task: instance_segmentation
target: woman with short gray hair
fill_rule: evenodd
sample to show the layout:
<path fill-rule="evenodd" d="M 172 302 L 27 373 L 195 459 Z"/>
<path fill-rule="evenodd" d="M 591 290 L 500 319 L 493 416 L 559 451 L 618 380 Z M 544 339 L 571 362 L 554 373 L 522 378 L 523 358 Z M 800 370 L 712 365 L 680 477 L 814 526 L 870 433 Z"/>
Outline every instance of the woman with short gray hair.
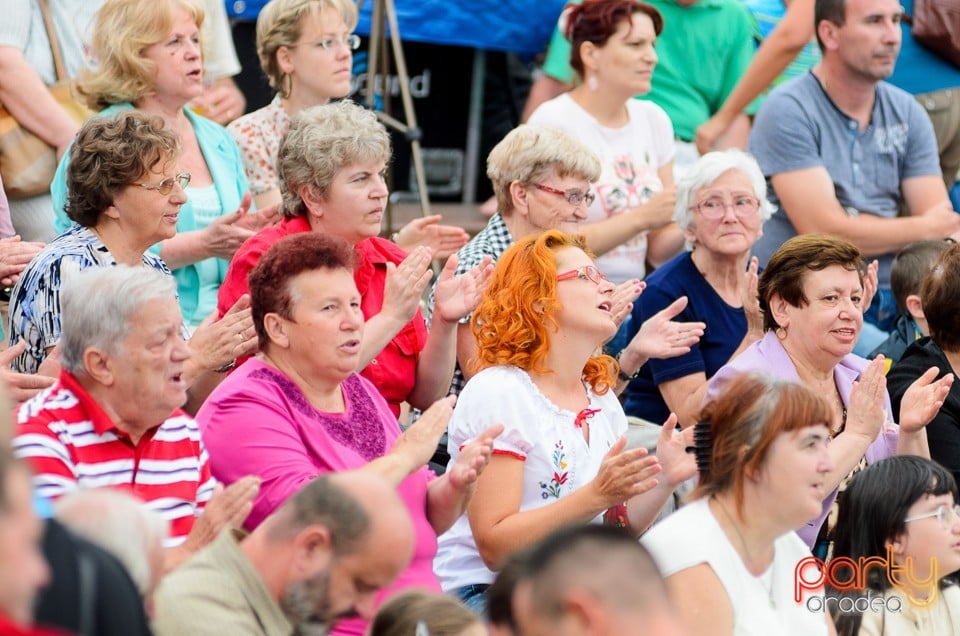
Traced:
<path fill-rule="evenodd" d="M 710 377 L 731 358 L 763 336 L 763 325 L 756 294 L 758 263 L 749 255 L 773 209 L 766 196 L 766 182 L 755 160 L 738 149 L 705 154 L 678 183 L 674 219 L 683 232 L 689 249 L 661 267 L 648 278 L 646 291 L 635 303 L 631 325 L 638 327 L 654 314 L 678 302 L 688 303 L 676 320 L 705 322 L 708 327 L 698 343 L 687 354 L 667 359 L 650 359 L 642 368 L 622 370 L 625 376 L 633 378 L 626 390 L 626 413 L 653 422 L 663 422 L 671 411 L 676 413 L 682 427 L 693 425 Z"/>
<path fill-rule="evenodd" d="M 384 174 L 390 154 L 389 136 L 375 114 L 347 100 L 307 109 L 294 117 L 279 150 L 279 173 L 282 185 L 281 225 L 263 229 L 238 249 L 219 292 L 219 308 L 224 311 L 249 289 L 248 275 L 271 245 L 288 235 L 310 232 L 330 235 L 346 241 L 356 251 L 357 265 L 354 275 L 365 323 L 359 371 L 377 387 L 397 417 L 404 401 L 416 408 L 426 408 L 447 393 L 454 368 L 458 320 L 472 311 L 493 268 L 487 261 L 459 276 L 454 274 L 458 259 L 450 258 L 438 278 L 434 316 L 429 331 L 420 311 L 420 299 L 433 274 L 428 269 L 433 256 L 430 249 L 421 245 L 408 254 L 394 244 L 379 237 L 388 195 Z"/>

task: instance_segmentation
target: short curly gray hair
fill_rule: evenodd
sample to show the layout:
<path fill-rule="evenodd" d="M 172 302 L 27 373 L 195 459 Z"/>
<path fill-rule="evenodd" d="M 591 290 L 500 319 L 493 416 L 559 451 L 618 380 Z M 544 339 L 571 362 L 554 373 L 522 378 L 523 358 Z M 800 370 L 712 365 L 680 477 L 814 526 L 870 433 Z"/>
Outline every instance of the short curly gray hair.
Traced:
<path fill-rule="evenodd" d="M 553 173 L 560 178 L 571 176 L 583 178 L 590 182 L 596 181 L 601 173 L 601 164 L 595 153 L 583 143 L 561 130 L 544 126 L 524 124 L 509 132 L 491 151 L 487 160 L 487 174 L 492 183 L 500 214 L 508 216 L 513 212 L 513 203 L 510 192 L 510 185 L 515 182 L 531 184 Z"/>
<path fill-rule="evenodd" d="M 692 208 L 693 200 L 699 190 L 710 185 L 723 174 L 732 170 L 739 171 L 749 179 L 754 195 L 760 200 L 759 216 L 761 224 L 769 219 L 776 208 L 767 198 L 767 187 L 765 178 L 756 160 L 749 154 L 737 149 L 710 152 L 702 156 L 690 170 L 677 182 L 677 189 L 674 219 L 680 229 L 686 231 L 693 221 L 694 217 Z"/>
<path fill-rule="evenodd" d="M 391 157 L 390 135 L 374 113 L 348 100 L 337 102 L 305 109 L 292 118 L 290 127 L 281 141 L 278 157 L 278 175 L 282 199 L 281 212 L 285 218 L 306 217 L 307 209 L 299 193 L 303 186 L 314 188 L 317 195 L 325 197 L 337 173 L 347 166 L 380 160 L 386 163 Z"/>

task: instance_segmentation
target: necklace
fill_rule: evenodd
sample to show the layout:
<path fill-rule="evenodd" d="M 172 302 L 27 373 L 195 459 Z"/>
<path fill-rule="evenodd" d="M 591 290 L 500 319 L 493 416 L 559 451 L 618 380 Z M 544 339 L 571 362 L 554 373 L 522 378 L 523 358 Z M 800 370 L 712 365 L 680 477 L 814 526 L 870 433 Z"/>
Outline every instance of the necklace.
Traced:
<path fill-rule="evenodd" d="M 747 570 L 760 584 L 766 594 L 768 602 L 771 608 L 776 609 L 776 603 L 774 595 L 774 589 L 776 577 L 776 561 L 774 557 L 771 563 L 770 567 L 758 576 L 754 576 Z M 725 518 L 736 534 L 742 546 L 747 562 L 755 562 L 744 536 L 739 527 L 734 521 L 724 505 L 720 500 L 714 497 L 714 500 Z"/>

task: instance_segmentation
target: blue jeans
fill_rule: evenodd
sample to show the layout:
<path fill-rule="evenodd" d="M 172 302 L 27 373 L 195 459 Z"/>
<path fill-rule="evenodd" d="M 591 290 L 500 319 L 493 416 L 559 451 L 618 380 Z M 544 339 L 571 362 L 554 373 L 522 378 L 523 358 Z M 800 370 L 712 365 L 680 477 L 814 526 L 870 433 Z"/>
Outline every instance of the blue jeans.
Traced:
<path fill-rule="evenodd" d="M 891 289 L 884 289 L 882 288 L 877 290 L 869 308 L 864 314 L 864 321 L 872 324 L 881 330 L 888 332 L 892 330 L 898 313 L 896 302 Z"/>
<path fill-rule="evenodd" d="M 893 330 L 897 315 L 896 302 L 891 289 L 878 289 L 869 308 L 865 313 L 863 327 L 853 350 L 854 354 L 865 357 L 884 342 L 889 336 L 889 332 Z"/>
<path fill-rule="evenodd" d="M 878 289 L 869 308 L 865 313 L 863 327 L 853 350 L 854 354 L 865 357 L 885 341 L 894 327 L 897 314 L 896 302 L 890 289 Z"/>
<path fill-rule="evenodd" d="M 472 584 L 451 590 L 451 594 L 459 599 L 466 607 L 479 616 L 484 616 L 486 611 L 486 598 L 485 593 L 489 586 L 488 584 Z"/>

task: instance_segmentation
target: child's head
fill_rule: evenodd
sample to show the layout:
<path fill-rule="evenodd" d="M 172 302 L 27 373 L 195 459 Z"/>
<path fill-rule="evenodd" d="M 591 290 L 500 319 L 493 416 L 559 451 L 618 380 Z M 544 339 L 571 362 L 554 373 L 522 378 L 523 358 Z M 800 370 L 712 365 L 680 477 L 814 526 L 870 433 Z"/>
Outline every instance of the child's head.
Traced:
<path fill-rule="evenodd" d="M 927 324 L 922 307 L 920 293 L 921 283 L 940 254 L 951 245 L 951 241 L 939 240 L 924 240 L 911 243 L 900 250 L 894 259 L 891 267 L 890 284 L 899 312 L 907 315 L 914 320 L 924 335 L 929 335 Z"/>
<path fill-rule="evenodd" d="M 423 591 L 412 591 L 398 594 L 381 606 L 370 627 L 369 636 L 419 636 L 424 633 L 433 636 L 484 636 L 486 632 L 482 619 L 452 597 Z"/>

